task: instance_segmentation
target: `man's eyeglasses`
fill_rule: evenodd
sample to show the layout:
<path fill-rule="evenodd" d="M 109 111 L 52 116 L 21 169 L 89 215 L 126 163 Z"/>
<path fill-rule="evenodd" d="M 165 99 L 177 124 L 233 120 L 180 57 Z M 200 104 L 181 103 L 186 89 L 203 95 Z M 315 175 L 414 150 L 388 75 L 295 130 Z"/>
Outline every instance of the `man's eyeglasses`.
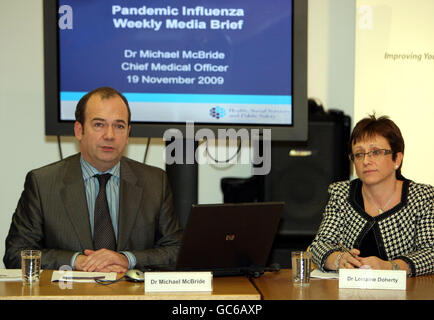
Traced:
<path fill-rule="evenodd" d="M 368 157 L 378 158 L 385 155 L 391 154 L 395 153 L 391 150 L 385 149 L 377 149 L 365 153 L 361 152 L 360 153 L 350 154 L 349 156 L 352 161 L 363 161 L 366 155 L 370 156 Z"/>

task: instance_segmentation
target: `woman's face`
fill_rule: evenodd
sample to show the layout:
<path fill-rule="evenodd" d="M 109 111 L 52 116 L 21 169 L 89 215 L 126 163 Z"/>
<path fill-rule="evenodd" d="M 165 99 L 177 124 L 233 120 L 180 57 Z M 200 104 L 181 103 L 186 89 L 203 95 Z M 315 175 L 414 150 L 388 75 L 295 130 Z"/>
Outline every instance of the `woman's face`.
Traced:
<path fill-rule="evenodd" d="M 395 172 L 401 164 L 403 154 L 400 152 L 396 153 L 396 159 L 393 161 L 393 154 L 391 153 L 381 151 L 382 149 L 391 151 L 391 148 L 388 142 L 383 136 L 375 135 L 376 136 L 359 141 L 352 145 L 352 154 L 372 152 L 370 154 L 365 154 L 364 157 L 354 158 L 354 162 L 356 173 L 362 182 L 367 185 L 374 185 L 390 179 L 395 179 Z"/>

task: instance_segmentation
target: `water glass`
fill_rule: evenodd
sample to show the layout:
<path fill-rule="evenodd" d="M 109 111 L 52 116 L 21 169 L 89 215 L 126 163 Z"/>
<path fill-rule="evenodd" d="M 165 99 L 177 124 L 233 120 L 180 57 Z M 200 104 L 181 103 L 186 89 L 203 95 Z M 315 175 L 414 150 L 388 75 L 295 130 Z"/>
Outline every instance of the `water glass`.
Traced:
<path fill-rule="evenodd" d="M 41 264 L 41 258 L 42 254 L 40 250 L 21 250 L 22 272 L 22 283 L 25 285 L 30 285 L 39 283 Z"/>
<path fill-rule="evenodd" d="M 291 253 L 292 265 L 293 280 L 294 284 L 303 286 L 309 284 L 310 278 L 311 267 L 312 257 L 310 252 L 302 251 L 295 251 Z"/>

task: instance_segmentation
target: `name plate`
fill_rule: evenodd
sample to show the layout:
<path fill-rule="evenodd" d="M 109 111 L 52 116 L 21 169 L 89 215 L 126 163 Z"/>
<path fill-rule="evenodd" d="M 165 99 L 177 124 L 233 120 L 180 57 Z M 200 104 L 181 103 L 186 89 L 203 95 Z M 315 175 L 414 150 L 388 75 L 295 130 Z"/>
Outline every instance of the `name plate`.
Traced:
<path fill-rule="evenodd" d="M 339 288 L 347 288 L 370 289 L 404 290 L 406 290 L 406 271 L 402 270 L 383 270 L 361 269 L 339 269 Z"/>
<path fill-rule="evenodd" d="M 205 271 L 203 272 L 145 272 L 144 283 L 144 288 L 145 292 L 209 292 L 213 290 L 212 285 L 212 281 L 213 277 L 212 272 Z"/>

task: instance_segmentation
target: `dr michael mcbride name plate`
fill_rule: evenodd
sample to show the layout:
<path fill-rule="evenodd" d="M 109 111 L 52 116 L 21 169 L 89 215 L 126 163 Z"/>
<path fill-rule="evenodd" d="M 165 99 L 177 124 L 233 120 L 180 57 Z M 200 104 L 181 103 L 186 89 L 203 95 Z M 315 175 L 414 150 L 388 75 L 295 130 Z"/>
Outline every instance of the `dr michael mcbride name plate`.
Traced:
<path fill-rule="evenodd" d="M 371 289 L 401 290 L 406 290 L 406 271 L 402 270 L 383 270 L 361 269 L 339 269 L 339 288 L 348 288 Z"/>
<path fill-rule="evenodd" d="M 211 272 L 206 271 L 200 272 L 145 272 L 144 287 L 145 292 L 210 292 L 213 290 L 212 285 L 213 276 Z"/>

